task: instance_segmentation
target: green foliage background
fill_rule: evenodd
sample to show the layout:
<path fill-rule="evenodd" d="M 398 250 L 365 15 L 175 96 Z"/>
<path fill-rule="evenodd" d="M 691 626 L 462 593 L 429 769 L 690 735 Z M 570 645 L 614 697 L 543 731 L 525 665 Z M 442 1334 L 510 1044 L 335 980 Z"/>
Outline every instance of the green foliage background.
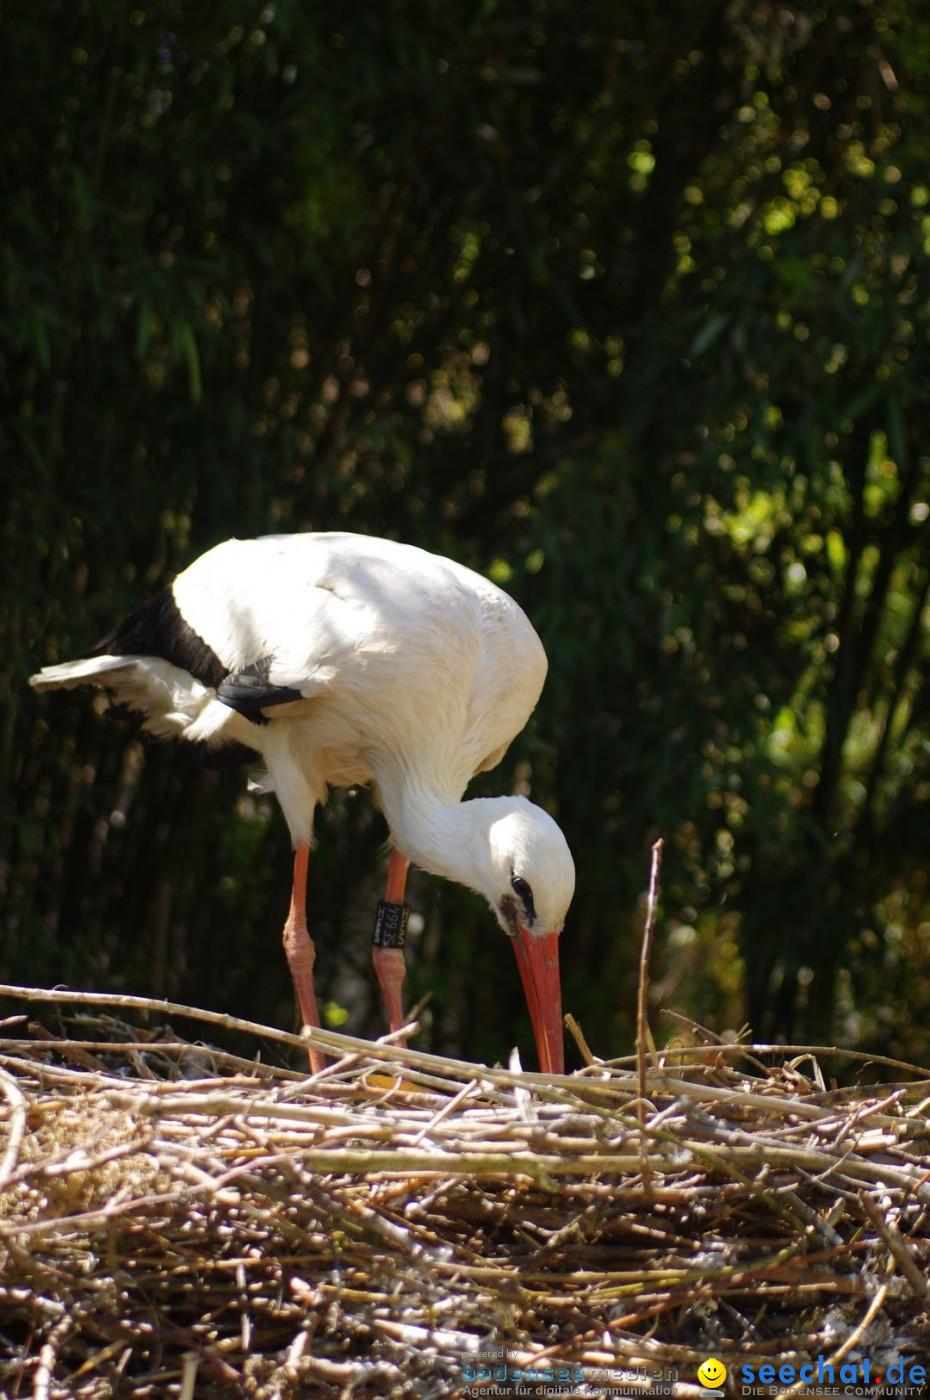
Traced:
<path fill-rule="evenodd" d="M 101 719 L 89 693 L 36 698 L 24 682 L 37 665 L 76 655 L 204 548 L 232 534 L 339 527 L 403 537 L 489 572 L 524 603 L 548 646 L 551 676 L 535 721 L 479 792 L 525 784 L 562 822 L 577 857 L 579 892 L 563 942 L 564 999 L 601 1055 L 629 1049 L 640 897 L 655 836 L 667 838 L 654 996 L 722 1031 L 750 1020 L 758 1036 L 850 1043 L 912 1058 L 928 1055 L 930 703 L 926 680 L 930 526 L 930 463 L 924 443 L 930 375 L 930 39 L 915 4 L 688 0 L 674 7 L 605 0 L 347 5 L 175 0 L 9 0 L 0 11 L 0 384 L 3 475 L 2 979 L 160 992 L 291 1025 L 292 995 L 277 939 L 287 900 L 289 853 L 283 820 L 233 774 L 212 774 Z M 422 1044 L 487 1057 L 531 1042 L 515 968 L 478 899 L 420 876 L 411 891 L 424 923 L 411 951 L 411 998 L 433 989 Z M 366 960 L 385 827 L 364 794 L 337 799 L 321 818 L 310 893 L 324 998 L 366 1034 L 381 1027 Z"/>

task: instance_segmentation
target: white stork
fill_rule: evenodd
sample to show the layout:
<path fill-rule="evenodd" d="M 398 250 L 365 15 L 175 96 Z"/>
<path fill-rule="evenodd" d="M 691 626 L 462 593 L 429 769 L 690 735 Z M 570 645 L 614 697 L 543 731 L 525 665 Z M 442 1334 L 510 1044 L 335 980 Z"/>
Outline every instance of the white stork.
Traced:
<path fill-rule="evenodd" d="M 392 1031 L 403 1026 L 405 887 L 408 863 L 465 885 L 485 896 L 516 953 L 543 1072 L 564 1072 L 558 940 L 574 889 L 574 865 L 562 831 L 547 813 L 521 796 L 460 800 L 473 774 L 495 767 L 537 703 L 548 666 L 542 644 L 523 611 L 504 591 L 456 562 L 395 542 L 345 533 L 311 533 L 227 541 L 208 551 L 78 660 L 46 667 L 30 680 L 39 691 L 95 683 L 144 716 L 144 729 L 158 737 L 179 737 L 213 752 L 239 745 L 262 759 L 289 826 L 295 849 L 292 895 L 283 940 L 305 1028 L 320 1025 L 313 980 L 314 946 L 306 925 L 306 884 L 315 808 L 325 801 L 328 786 L 371 785 L 390 830 L 391 848 L 386 892 L 376 922 L 373 958 Z M 314 1070 L 323 1066 L 323 1056 L 312 1053 Z"/>

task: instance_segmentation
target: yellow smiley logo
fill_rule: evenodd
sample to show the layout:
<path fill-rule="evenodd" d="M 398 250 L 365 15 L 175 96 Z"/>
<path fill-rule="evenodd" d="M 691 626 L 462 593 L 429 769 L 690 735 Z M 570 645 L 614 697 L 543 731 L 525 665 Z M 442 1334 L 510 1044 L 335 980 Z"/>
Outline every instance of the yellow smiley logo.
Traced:
<path fill-rule="evenodd" d="M 724 1383 L 727 1376 L 726 1368 L 723 1363 L 712 1357 L 705 1360 L 698 1369 L 697 1376 L 702 1385 L 712 1388 L 720 1388 Z"/>

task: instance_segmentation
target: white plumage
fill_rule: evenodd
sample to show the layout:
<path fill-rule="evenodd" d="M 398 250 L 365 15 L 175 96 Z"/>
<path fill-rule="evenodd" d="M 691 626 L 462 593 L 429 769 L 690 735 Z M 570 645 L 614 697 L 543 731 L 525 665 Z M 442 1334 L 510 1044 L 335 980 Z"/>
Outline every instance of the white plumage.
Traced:
<path fill-rule="evenodd" d="M 144 728 L 158 737 L 177 736 L 215 751 L 236 744 L 261 756 L 289 826 L 296 850 L 295 887 L 284 940 L 306 1024 L 318 1024 L 312 990 L 312 949 L 303 920 L 303 885 L 316 805 L 325 801 L 327 787 L 370 783 L 390 829 L 393 847 L 391 903 L 401 903 L 406 861 L 475 889 L 487 898 L 517 951 L 543 1068 L 562 1070 L 557 941 L 575 887 L 572 859 L 558 825 L 541 809 L 518 796 L 460 801 L 471 776 L 496 765 L 537 704 L 547 667 L 544 649 L 524 613 L 503 590 L 455 562 L 397 542 L 336 533 L 271 536 L 248 541 L 230 540 L 203 555 L 82 659 L 44 668 L 31 682 L 38 690 L 96 683 L 144 715 Z M 392 1023 L 399 1022 L 403 954 L 395 948 L 375 948 L 375 960 Z"/>

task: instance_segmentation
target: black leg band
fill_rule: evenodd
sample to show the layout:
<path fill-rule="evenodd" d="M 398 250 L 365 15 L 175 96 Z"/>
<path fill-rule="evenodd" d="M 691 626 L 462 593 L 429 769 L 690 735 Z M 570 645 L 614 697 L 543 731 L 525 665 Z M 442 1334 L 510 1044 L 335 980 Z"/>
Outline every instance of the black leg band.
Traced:
<path fill-rule="evenodd" d="M 373 935 L 373 944 L 377 947 L 404 949 L 410 907 L 404 903 L 380 901 L 378 907 Z"/>

